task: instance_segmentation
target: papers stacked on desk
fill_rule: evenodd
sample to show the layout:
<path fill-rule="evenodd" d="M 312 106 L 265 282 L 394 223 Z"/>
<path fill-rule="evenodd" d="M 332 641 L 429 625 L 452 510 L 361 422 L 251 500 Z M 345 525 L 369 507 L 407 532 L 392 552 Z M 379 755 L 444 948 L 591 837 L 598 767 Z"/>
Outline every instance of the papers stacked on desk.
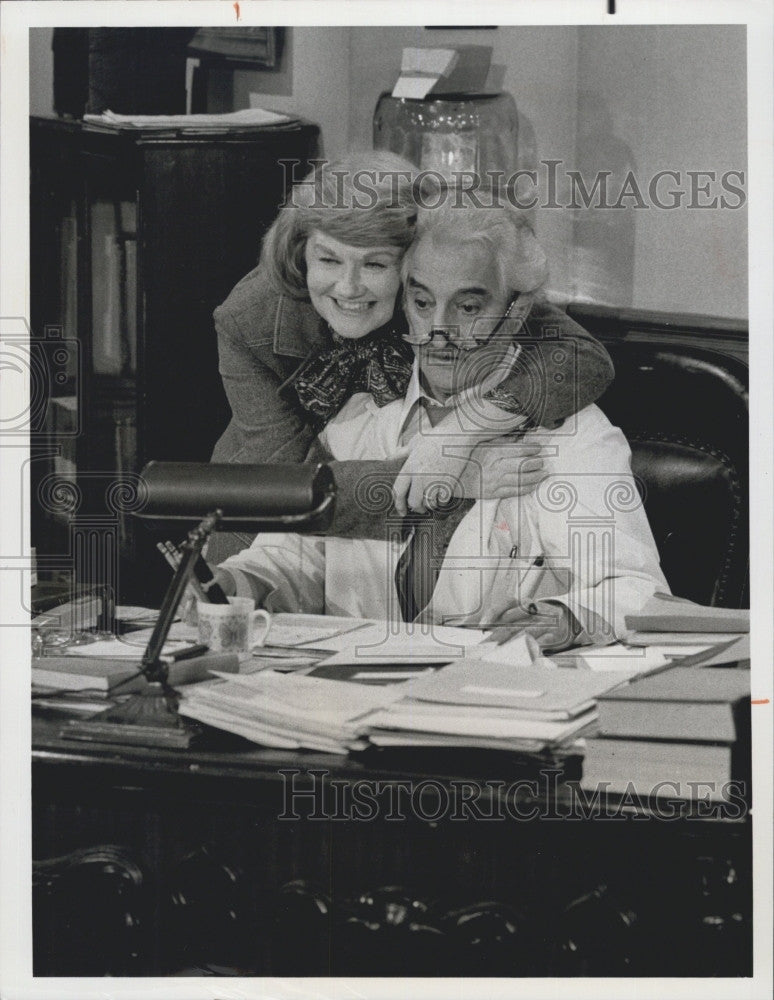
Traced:
<path fill-rule="evenodd" d="M 336 653 L 325 661 L 326 665 L 357 666 L 380 665 L 387 668 L 391 665 L 412 664 L 442 665 L 458 661 L 481 644 L 485 634 L 482 630 L 447 626 L 433 626 L 431 630 L 424 632 L 416 626 L 402 623 L 379 621 L 359 630 L 340 637 Z"/>
<path fill-rule="evenodd" d="M 332 641 L 374 624 L 370 619 L 366 619 L 295 613 L 278 613 L 273 615 L 269 633 L 265 642 L 270 646 L 284 648 L 299 648 L 312 645 L 316 648 L 328 651 L 337 651 L 342 643 Z"/>
<path fill-rule="evenodd" d="M 69 646 L 63 651 L 63 655 L 79 658 L 119 660 L 140 661 L 145 651 L 152 630 L 148 629 L 146 637 L 146 630 L 136 631 L 128 637 L 117 638 L 112 636 L 82 645 Z M 194 644 L 194 640 L 172 638 L 166 641 L 161 653 L 162 657 L 171 656 L 176 653 L 182 652 Z"/>
<path fill-rule="evenodd" d="M 429 631 L 400 623 L 315 616 L 275 614 L 265 645 L 254 650 L 253 662 L 260 665 L 258 672 L 249 672 L 250 664 L 243 661 L 240 675 L 203 683 L 184 691 L 179 713 L 270 747 L 294 749 L 306 748 L 341 754 L 366 747 L 367 720 L 376 711 L 380 711 L 403 697 L 406 679 L 432 671 L 433 667 L 460 659 L 484 638 L 481 630 L 438 626 Z M 302 665 L 306 655 L 317 676 L 283 672 L 287 664 Z"/>
<path fill-rule="evenodd" d="M 339 655 L 342 662 L 381 663 L 386 661 L 425 660 L 438 663 L 451 661 L 465 655 L 467 650 L 481 642 L 485 635 L 484 630 L 436 625 L 424 632 L 421 627 L 400 622 L 309 614 L 278 613 L 273 615 L 270 628 L 263 646 L 253 649 L 259 656 L 272 655 L 272 650 L 292 650 L 303 653 L 308 651 Z M 199 641 L 197 625 L 181 621 L 173 623 L 168 636 L 169 641 Z M 134 632 L 129 641 L 140 644 L 148 641 L 152 628 Z"/>
<path fill-rule="evenodd" d="M 403 699 L 391 703 L 366 721 L 369 741 L 380 746 L 420 746 L 469 747 L 536 752 L 565 742 L 587 729 L 596 719 L 595 697 L 631 679 L 634 673 L 618 670 L 613 672 L 585 671 L 547 667 L 538 665 L 514 668 L 511 664 L 478 660 L 464 660 L 402 686 Z"/>
<path fill-rule="evenodd" d="M 108 110 L 101 114 L 84 114 L 84 121 L 90 126 L 104 129 L 136 132 L 197 134 L 216 135 L 238 131 L 245 131 L 289 125 L 299 120 L 287 115 L 260 108 L 251 108 L 227 113 L 175 115 L 122 115 Z"/>
<path fill-rule="evenodd" d="M 366 744 L 360 733 L 363 719 L 376 709 L 381 709 L 401 696 L 402 685 L 379 687 L 270 671 L 255 674 L 224 677 L 185 689 L 179 709 L 180 714 L 245 737 L 265 746 L 292 749 L 306 748 L 345 755 L 350 749 L 363 749 Z"/>

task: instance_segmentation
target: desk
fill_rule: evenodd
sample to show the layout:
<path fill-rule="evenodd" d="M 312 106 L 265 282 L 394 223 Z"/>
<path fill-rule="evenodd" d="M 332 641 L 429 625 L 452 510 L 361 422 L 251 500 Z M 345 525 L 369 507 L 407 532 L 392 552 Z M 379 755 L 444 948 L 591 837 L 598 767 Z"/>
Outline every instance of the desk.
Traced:
<path fill-rule="evenodd" d="M 673 819 L 647 805 L 601 797 L 588 807 L 573 790 L 577 759 L 544 774 L 510 754 L 401 754 L 372 751 L 355 758 L 262 749 L 219 733 L 197 751 L 180 752 L 79 744 L 59 738 L 59 720 L 33 718 L 34 963 L 36 975 L 157 975 L 190 973 L 232 975 L 641 975 L 751 975 L 751 819 L 738 808 L 673 808 Z"/>

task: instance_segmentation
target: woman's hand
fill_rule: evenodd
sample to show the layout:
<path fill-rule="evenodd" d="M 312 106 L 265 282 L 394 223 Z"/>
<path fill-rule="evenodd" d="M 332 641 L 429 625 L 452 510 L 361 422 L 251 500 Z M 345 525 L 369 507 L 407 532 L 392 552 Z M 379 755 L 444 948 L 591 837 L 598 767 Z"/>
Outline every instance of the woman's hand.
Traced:
<path fill-rule="evenodd" d="M 544 465 L 541 446 L 520 437 L 502 438 L 480 445 L 473 451 L 461 477 L 461 495 L 471 499 L 500 499 L 532 493 L 548 475 Z"/>
<path fill-rule="evenodd" d="M 502 438 L 480 444 L 468 451 L 456 443 L 444 453 L 445 438 L 432 435 L 415 438 L 408 457 L 393 486 L 396 510 L 403 517 L 410 511 L 422 513 L 446 503 L 453 497 L 473 499 L 499 499 L 532 493 L 546 477 L 540 446 L 522 438 Z"/>
<path fill-rule="evenodd" d="M 493 624 L 493 629 L 488 639 L 495 641 L 517 635 L 520 631 L 524 631 L 534 639 L 544 652 L 559 652 L 573 645 L 581 629 L 576 619 L 564 604 L 547 601 L 539 601 L 524 608 L 518 606 L 506 609 Z"/>
<path fill-rule="evenodd" d="M 419 436 L 413 441 L 409 455 L 393 485 L 395 507 L 398 514 L 404 517 L 409 512 L 423 513 L 449 502 L 453 497 L 462 495 L 462 478 L 470 457 L 470 452 L 456 446 L 453 454 L 444 453 L 445 438 Z"/>

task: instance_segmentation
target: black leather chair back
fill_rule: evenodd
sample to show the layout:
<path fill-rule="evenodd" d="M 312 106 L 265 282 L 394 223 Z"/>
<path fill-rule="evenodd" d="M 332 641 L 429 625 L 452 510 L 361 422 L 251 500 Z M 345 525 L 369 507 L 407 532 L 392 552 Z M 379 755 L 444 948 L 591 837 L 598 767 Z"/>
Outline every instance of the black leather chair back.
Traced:
<path fill-rule="evenodd" d="M 632 446 L 633 467 L 661 558 L 662 567 L 673 593 L 707 604 L 736 607 L 749 606 L 748 439 L 747 370 L 744 362 L 703 347 L 672 347 L 665 332 L 663 345 L 646 342 L 606 343 L 616 367 L 616 380 L 598 403 L 614 424 L 622 428 Z"/>

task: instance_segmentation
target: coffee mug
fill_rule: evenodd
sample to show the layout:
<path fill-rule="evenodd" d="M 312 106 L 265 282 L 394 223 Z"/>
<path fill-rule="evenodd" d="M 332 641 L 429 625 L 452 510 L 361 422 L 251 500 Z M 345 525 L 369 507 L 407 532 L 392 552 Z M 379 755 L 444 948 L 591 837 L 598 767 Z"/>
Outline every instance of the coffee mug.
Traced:
<path fill-rule="evenodd" d="M 238 597 L 228 597 L 228 604 L 215 604 L 198 601 L 197 606 L 199 640 L 212 650 L 226 652 L 249 652 L 255 645 L 264 645 L 271 623 L 271 615 L 264 609 L 255 610 L 255 603 L 252 598 Z M 256 636 L 255 626 L 258 621 L 263 622 L 260 634 Z"/>

